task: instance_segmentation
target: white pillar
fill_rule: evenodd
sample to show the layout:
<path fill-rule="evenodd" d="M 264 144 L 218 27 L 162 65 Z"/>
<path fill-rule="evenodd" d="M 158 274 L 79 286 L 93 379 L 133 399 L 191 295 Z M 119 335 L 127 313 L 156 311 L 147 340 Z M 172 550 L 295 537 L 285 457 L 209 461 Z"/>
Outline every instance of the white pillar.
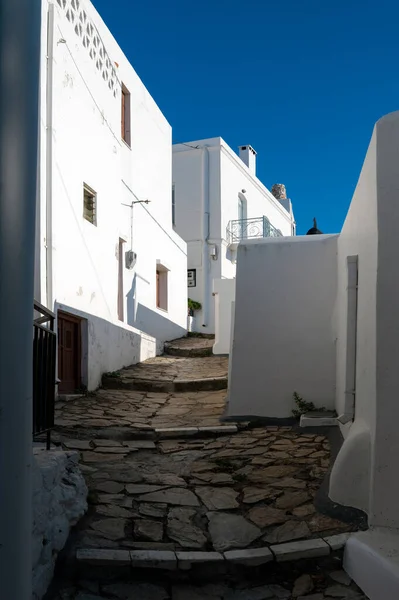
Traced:
<path fill-rule="evenodd" d="M 0 0 L 0 597 L 9 600 L 31 600 L 31 500 L 32 412 L 32 370 L 33 302 L 37 159 L 39 66 L 40 62 L 40 28 L 41 0 Z"/>

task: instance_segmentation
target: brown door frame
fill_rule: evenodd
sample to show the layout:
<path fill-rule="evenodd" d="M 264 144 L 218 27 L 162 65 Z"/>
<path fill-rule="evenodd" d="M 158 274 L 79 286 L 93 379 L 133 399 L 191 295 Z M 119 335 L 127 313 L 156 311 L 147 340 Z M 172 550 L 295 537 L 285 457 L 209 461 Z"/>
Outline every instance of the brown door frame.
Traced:
<path fill-rule="evenodd" d="M 58 321 L 59 317 L 65 320 L 77 324 L 77 352 L 76 350 L 77 358 L 77 383 L 78 387 L 82 385 L 82 370 L 81 366 L 82 354 L 82 319 L 75 315 L 62 310 L 57 310 L 57 337 L 58 335 Z M 58 360 L 58 352 L 57 354 L 57 362 Z M 58 370 L 58 363 L 57 365 L 57 372 Z"/>

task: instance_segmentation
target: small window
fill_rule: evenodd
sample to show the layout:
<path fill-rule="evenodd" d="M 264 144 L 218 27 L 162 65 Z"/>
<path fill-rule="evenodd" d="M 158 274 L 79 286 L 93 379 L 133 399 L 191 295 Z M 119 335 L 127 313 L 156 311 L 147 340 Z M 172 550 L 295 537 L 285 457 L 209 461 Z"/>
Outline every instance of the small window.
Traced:
<path fill-rule="evenodd" d="M 85 184 L 84 183 L 83 192 L 83 215 L 84 219 L 96 226 L 97 224 L 97 195 L 95 191 Z"/>
<path fill-rule="evenodd" d="M 172 225 L 174 226 L 176 225 L 176 221 L 175 204 L 175 186 L 173 183 L 172 190 Z"/>
<path fill-rule="evenodd" d="M 131 116 L 130 112 L 131 98 L 130 92 L 128 91 L 124 84 L 122 84 L 121 114 L 121 137 L 130 147 L 131 143 Z"/>
<path fill-rule="evenodd" d="M 156 304 L 157 308 L 167 311 L 168 309 L 168 270 L 163 270 L 157 269 L 156 274 Z"/>

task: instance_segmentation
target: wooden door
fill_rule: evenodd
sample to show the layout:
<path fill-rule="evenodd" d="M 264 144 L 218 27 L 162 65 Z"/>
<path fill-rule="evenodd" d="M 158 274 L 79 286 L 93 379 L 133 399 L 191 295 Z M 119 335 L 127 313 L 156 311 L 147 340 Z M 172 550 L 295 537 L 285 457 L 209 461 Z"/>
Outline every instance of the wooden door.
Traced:
<path fill-rule="evenodd" d="M 80 319 L 66 313 L 59 313 L 58 314 L 58 378 L 60 381 L 58 388 L 60 393 L 71 393 L 75 392 L 81 388 L 80 360 L 81 338 L 81 324 Z"/>

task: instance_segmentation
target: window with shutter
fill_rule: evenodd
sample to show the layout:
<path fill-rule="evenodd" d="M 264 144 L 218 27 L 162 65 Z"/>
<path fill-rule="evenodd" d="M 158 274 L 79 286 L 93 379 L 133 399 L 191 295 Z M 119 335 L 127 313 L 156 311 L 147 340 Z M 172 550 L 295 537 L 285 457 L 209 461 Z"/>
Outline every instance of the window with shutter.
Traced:
<path fill-rule="evenodd" d="M 121 137 L 130 147 L 131 143 L 131 112 L 130 114 L 131 101 L 130 103 L 131 98 L 130 93 L 124 84 L 122 84 L 121 105 Z"/>
<path fill-rule="evenodd" d="M 97 226 L 97 195 L 95 191 L 91 188 L 85 184 L 83 186 L 83 217 L 93 225 Z"/>

